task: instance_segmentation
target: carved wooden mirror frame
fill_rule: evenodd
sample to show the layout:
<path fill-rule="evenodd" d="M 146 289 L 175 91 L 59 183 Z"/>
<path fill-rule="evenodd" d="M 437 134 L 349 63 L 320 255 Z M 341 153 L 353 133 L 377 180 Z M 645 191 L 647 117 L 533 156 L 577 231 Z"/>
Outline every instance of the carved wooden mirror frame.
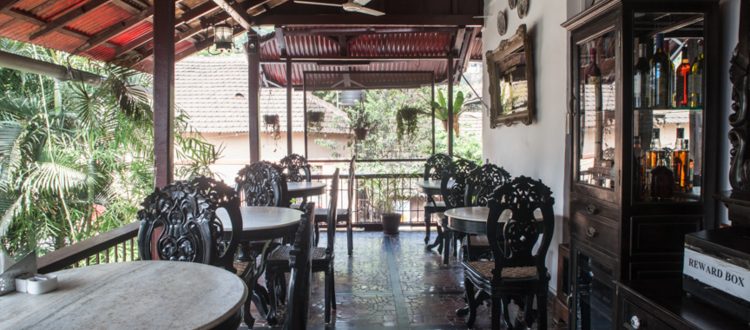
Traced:
<path fill-rule="evenodd" d="M 509 126 L 519 122 L 529 125 L 532 123 L 535 116 L 535 86 L 533 53 L 531 41 L 525 24 L 519 27 L 514 35 L 507 39 L 502 41 L 498 47 L 493 51 L 486 52 L 486 62 L 489 73 L 490 84 L 489 91 L 491 99 L 490 118 L 490 125 L 493 129 L 501 124 Z M 501 100 L 501 83 L 502 73 L 507 72 L 515 63 L 517 65 L 519 53 L 523 54 L 521 59 L 525 62 L 525 72 L 527 84 L 527 109 L 516 113 L 504 114 Z"/>

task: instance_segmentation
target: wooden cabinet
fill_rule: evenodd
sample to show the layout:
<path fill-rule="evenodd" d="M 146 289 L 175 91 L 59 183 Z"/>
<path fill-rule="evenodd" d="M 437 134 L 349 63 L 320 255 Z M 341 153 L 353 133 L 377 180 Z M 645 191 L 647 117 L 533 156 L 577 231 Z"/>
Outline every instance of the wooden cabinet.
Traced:
<path fill-rule="evenodd" d="M 634 280 L 676 278 L 681 276 L 683 240 L 686 233 L 713 227 L 715 207 L 712 196 L 716 191 L 716 164 L 719 136 L 719 49 L 718 0 L 610 0 L 597 3 L 562 25 L 569 30 L 569 112 L 568 129 L 570 141 L 568 169 L 570 205 L 572 303 L 570 317 L 573 329 L 621 328 L 623 314 L 640 314 L 650 328 L 669 329 L 640 306 L 618 302 L 614 283 Z"/>

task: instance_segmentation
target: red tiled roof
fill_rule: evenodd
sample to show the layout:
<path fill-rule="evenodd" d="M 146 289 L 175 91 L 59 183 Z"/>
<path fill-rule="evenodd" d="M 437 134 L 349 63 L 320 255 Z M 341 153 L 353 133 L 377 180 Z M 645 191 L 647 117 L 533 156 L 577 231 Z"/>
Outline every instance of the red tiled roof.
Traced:
<path fill-rule="evenodd" d="M 195 130 L 205 133 L 236 133 L 248 131 L 248 84 L 247 61 L 245 56 L 225 56 L 209 57 L 195 56 L 176 64 L 175 83 L 175 102 L 180 110 L 185 112 L 190 118 L 189 122 Z M 347 117 L 345 113 L 333 105 L 308 93 L 307 100 L 307 110 L 325 112 L 325 118 L 318 132 L 333 134 L 349 134 Z M 279 114 L 280 132 L 286 132 L 286 89 L 278 88 L 261 88 L 259 101 L 261 117 L 267 114 Z M 292 132 L 304 132 L 304 113 L 303 96 L 302 91 L 294 91 L 292 97 Z M 236 97 L 236 93 L 241 93 L 243 97 Z M 265 129 L 262 122 L 261 127 Z"/>

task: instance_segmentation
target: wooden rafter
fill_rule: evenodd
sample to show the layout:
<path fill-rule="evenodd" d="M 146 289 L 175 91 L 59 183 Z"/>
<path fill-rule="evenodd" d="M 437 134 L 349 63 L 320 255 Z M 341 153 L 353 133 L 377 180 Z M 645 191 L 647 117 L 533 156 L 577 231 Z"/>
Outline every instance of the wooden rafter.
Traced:
<path fill-rule="evenodd" d="M 468 65 L 468 63 L 471 59 L 470 49 L 473 41 L 475 37 L 478 32 L 476 28 L 466 28 L 465 31 L 463 41 L 459 49 L 457 58 L 456 59 L 458 62 L 456 69 L 454 70 L 454 74 L 453 81 L 458 82 L 462 73 L 464 72 L 464 68 Z"/>
<path fill-rule="evenodd" d="M 0 10 L 5 10 L 16 4 L 16 3 L 20 1 L 21 0 L 0 0 Z"/>
<path fill-rule="evenodd" d="M 212 2 L 208 2 L 194 8 L 183 14 L 180 18 L 175 21 L 175 27 L 186 24 L 211 13 L 219 8 Z M 131 42 L 118 48 L 114 57 L 117 58 L 127 53 L 152 41 L 153 37 L 153 32 L 149 32 L 143 36 L 134 40 Z M 229 15 L 225 13 L 218 13 L 218 14 L 210 18 L 205 22 L 201 24 L 201 29 L 205 28 L 204 25 L 223 20 L 228 19 Z M 191 36 L 201 31 L 199 30 L 191 34 Z M 150 50 L 147 55 L 143 56 L 144 58 L 151 54 Z M 192 31 L 195 28 L 191 28 Z"/>
<path fill-rule="evenodd" d="M 250 16 L 245 9 L 242 8 L 242 6 L 236 3 L 231 3 L 226 0 L 211 0 L 215 3 L 223 10 L 231 16 L 233 20 L 242 26 L 246 30 L 251 30 L 252 25 Z"/>
<path fill-rule="evenodd" d="M 121 21 L 98 33 L 81 46 L 74 51 L 74 54 L 87 51 L 102 44 L 103 43 L 129 30 L 153 16 L 153 8 L 151 7 L 131 18 Z"/>
<path fill-rule="evenodd" d="M 40 37 L 57 30 L 76 19 L 85 14 L 95 10 L 109 3 L 112 0 L 92 0 L 60 16 L 41 27 L 41 29 L 36 32 L 31 34 L 29 38 L 32 41 Z"/>
<path fill-rule="evenodd" d="M 391 15 L 376 16 L 347 14 L 326 14 L 314 15 L 276 14 L 272 15 L 268 14 L 255 17 L 252 20 L 253 25 L 277 25 L 281 24 L 290 25 L 393 25 L 413 25 L 453 27 L 458 26 L 482 27 L 484 20 L 473 15 Z"/>
<path fill-rule="evenodd" d="M 142 9 L 122 0 L 111 0 L 112 4 L 117 6 L 122 9 L 127 11 L 132 15 L 137 15 L 144 10 L 142 10 Z"/>

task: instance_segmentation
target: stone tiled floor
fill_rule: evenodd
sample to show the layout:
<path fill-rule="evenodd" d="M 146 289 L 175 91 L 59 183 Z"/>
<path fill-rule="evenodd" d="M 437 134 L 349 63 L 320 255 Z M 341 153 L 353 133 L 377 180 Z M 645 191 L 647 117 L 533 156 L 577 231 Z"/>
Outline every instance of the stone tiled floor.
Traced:
<path fill-rule="evenodd" d="M 356 232 L 354 236 L 354 256 L 348 257 L 346 253 L 346 239 L 344 233 L 338 233 L 336 239 L 335 281 L 336 285 L 336 318 L 332 325 L 325 326 L 323 319 L 323 297 L 324 275 L 320 273 L 313 276 L 313 287 L 309 326 L 313 329 L 377 329 L 384 328 L 407 329 L 466 329 L 464 318 L 456 316 L 455 310 L 463 306 L 463 274 L 460 264 L 442 265 L 441 258 L 436 252 L 426 251 L 423 243 L 424 231 L 402 231 L 400 235 L 387 236 L 379 232 Z M 480 329 L 489 328 L 489 310 L 482 305 L 474 328 Z M 262 320 L 258 320 L 254 328 L 267 328 Z M 319 246 L 325 246 L 324 237 Z"/>

